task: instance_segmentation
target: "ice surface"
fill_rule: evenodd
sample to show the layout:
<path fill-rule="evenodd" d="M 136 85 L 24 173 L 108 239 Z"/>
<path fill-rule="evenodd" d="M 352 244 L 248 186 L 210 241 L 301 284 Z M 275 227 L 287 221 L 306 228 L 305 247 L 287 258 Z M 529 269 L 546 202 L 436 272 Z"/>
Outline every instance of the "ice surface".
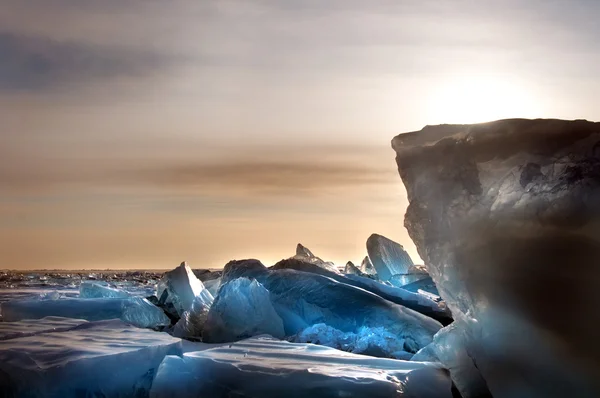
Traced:
<path fill-rule="evenodd" d="M 238 278 L 227 283 L 221 287 L 218 295 L 209 311 L 207 319 L 204 325 L 203 341 L 213 343 L 228 342 L 263 334 L 268 334 L 275 337 L 282 338 L 285 334 L 282 320 L 273 307 L 268 290 L 259 282 L 245 278 Z"/>
<path fill-rule="evenodd" d="M 399 274 L 408 274 L 410 269 L 414 264 L 411 258 L 401 245 L 387 238 L 377 234 L 372 234 L 367 240 L 367 251 L 371 262 L 376 270 L 380 280 L 387 281 L 394 275 Z"/>
<path fill-rule="evenodd" d="M 0 308 L 4 321 L 19 321 L 25 319 L 38 319 L 50 316 L 83 319 L 90 321 L 94 321 L 118 318 L 139 327 L 157 328 L 169 325 L 170 321 L 162 310 L 141 297 L 131 297 L 129 298 L 94 298 L 90 299 L 70 298 L 55 300 L 22 300 L 5 302 L 0 304 Z"/>
<path fill-rule="evenodd" d="M 160 366 L 150 393 L 151 398 L 223 397 L 300 398 L 340 397 L 369 398 L 387 397 L 452 398 L 452 385 L 446 370 L 433 363 L 412 362 L 375 358 L 343 352 L 335 349 L 309 344 L 297 344 L 261 337 L 246 340 L 221 347 L 185 354 L 181 357 L 168 355 Z"/>
<path fill-rule="evenodd" d="M 63 331 L 69 330 L 84 323 L 89 322 L 82 319 L 78 319 L 58 317 L 46 317 L 41 319 L 27 320 L 23 320 L 15 322 L 0 322 L 0 340 L 6 340 L 21 337 L 31 336 L 44 333 Z"/>
<path fill-rule="evenodd" d="M 402 288 L 415 282 L 425 279 L 429 278 L 429 274 L 416 273 L 418 274 L 398 274 L 390 276 L 389 282 L 394 286 Z"/>
<path fill-rule="evenodd" d="M 56 318 L 45 318 L 36 321 L 35 327 L 37 331 L 35 335 L 16 337 L 0 341 L 0 397 L 65 397 L 143 397 L 147 395 L 159 365 L 166 355 L 181 355 L 181 342 L 165 333 L 160 333 L 133 327 L 119 320 L 93 322 L 60 320 Z M 33 325 L 32 321 L 22 321 L 14 324 L 10 322 L 0 322 L 0 333 Z M 59 331 L 52 328 L 72 326 L 67 330 Z M 84 322 L 79 325 L 74 324 L 78 322 Z"/>
<path fill-rule="evenodd" d="M 325 261 L 320 258 L 315 256 L 310 250 L 299 243 L 296 250 L 296 255 L 291 258 L 314 264 L 322 268 L 334 273 L 339 273 L 337 268 L 333 262 Z"/>
<path fill-rule="evenodd" d="M 202 295 L 204 301 L 208 304 L 212 303 L 213 299 L 212 295 L 205 288 L 203 284 L 194 274 L 187 264 L 184 261 L 180 266 L 171 271 L 165 273 L 157 286 L 157 295 L 160 304 L 164 306 L 176 317 L 181 317 L 185 311 L 191 309 L 195 297 Z"/>
<path fill-rule="evenodd" d="M 292 341 L 299 343 L 312 343 L 326 346 L 349 352 L 377 357 L 401 359 L 407 360 L 414 356 L 406 350 L 412 350 L 412 348 L 405 348 L 405 341 L 387 332 L 384 328 L 378 327 L 371 328 L 367 327 L 362 327 L 358 329 L 357 333 L 347 332 L 346 333 L 334 328 L 321 323 L 309 327 L 293 337 Z"/>
<path fill-rule="evenodd" d="M 424 348 L 412 357 L 412 361 L 439 361 L 449 370 L 456 386 L 461 393 L 463 398 L 491 397 L 485 381 L 471 358 L 466 351 L 465 336 L 464 331 L 454 323 L 440 330 L 434 337 L 434 341 L 428 346 Z"/>
<path fill-rule="evenodd" d="M 211 305 L 200 295 L 195 298 L 191 307 L 190 310 L 184 312 L 180 319 L 176 323 L 173 330 L 173 335 L 176 337 L 192 339 L 201 339 L 204 327 Z"/>
<path fill-rule="evenodd" d="M 80 285 L 79 289 L 81 298 L 126 298 L 132 296 L 128 292 L 110 287 L 105 283 L 100 282 L 96 281 L 83 281 Z"/>

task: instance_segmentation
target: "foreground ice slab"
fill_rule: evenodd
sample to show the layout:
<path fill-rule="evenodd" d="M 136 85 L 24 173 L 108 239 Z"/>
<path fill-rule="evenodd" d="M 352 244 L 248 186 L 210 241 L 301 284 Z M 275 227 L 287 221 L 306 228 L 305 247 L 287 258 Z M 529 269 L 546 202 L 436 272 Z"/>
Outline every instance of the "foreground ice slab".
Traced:
<path fill-rule="evenodd" d="M 128 292 L 114 288 L 108 286 L 105 282 L 93 281 L 83 281 L 80 285 L 79 290 L 81 298 L 126 298 L 132 296 Z"/>
<path fill-rule="evenodd" d="M 597 335 L 600 322 L 600 263 L 600 124 L 584 121 L 536 120 L 513 119 L 475 125 L 428 126 L 421 131 L 398 136 L 393 141 L 399 171 L 406 188 L 410 204 L 406 213 L 405 224 L 443 298 L 451 309 L 464 338 L 454 340 L 453 345 L 464 341 L 464 352 L 472 358 L 495 398 L 514 397 L 600 397 L 600 340 Z"/>
<path fill-rule="evenodd" d="M 224 280 L 242 274 L 246 277 L 254 278 L 268 290 L 271 303 L 283 322 L 286 337 L 291 336 L 317 323 L 323 323 L 344 332 L 357 332 L 360 327 L 382 327 L 397 338 L 406 340 L 414 352 L 430 343 L 434 334 L 441 328 L 441 324 L 435 320 L 403 306 L 396 304 L 366 290 L 314 273 L 303 272 L 292 269 L 268 269 L 255 260 L 230 262 L 224 269 Z M 237 305 L 229 305 L 223 300 L 223 309 L 234 314 Z M 223 286 L 219 294 L 219 300 L 223 295 Z M 378 283 L 368 278 L 361 278 L 374 283 Z M 340 274 L 336 277 L 344 278 Z M 411 295 L 418 295 L 406 291 Z M 428 300 L 422 296 L 421 300 Z"/>
<path fill-rule="evenodd" d="M 343 352 L 331 348 L 305 344 L 296 344 L 265 338 L 254 338 L 218 348 L 184 354 L 183 357 L 167 356 L 160 366 L 151 390 L 150 398 L 168 398 L 209 397 L 213 398 L 238 397 L 272 398 L 287 397 L 292 398 L 347 397 L 364 398 L 391 397 L 439 398 L 452 397 L 452 384 L 445 370 L 432 363 L 424 363 L 372 358 Z"/>
<path fill-rule="evenodd" d="M 382 281 L 388 281 L 393 275 L 400 274 L 408 274 L 411 268 L 414 264 L 411 258 L 401 245 L 387 238 L 377 234 L 372 234 L 367 240 L 367 250 L 371 263 L 377 271 L 377 274 Z"/>
<path fill-rule="evenodd" d="M 203 284 L 194 274 L 189 266 L 184 261 L 180 266 L 171 271 L 165 273 L 163 277 L 159 282 L 157 286 L 157 297 L 159 300 L 159 304 L 163 306 L 175 317 L 181 317 L 185 311 L 191 309 L 194 300 L 197 296 L 201 296 L 203 301 L 206 305 L 210 305 L 213 300 L 212 294 L 205 288 Z"/>
<path fill-rule="evenodd" d="M 166 334 L 133 327 L 117 320 L 83 323 L 62 331 L 51 331 L 57 323 L 57 319 L 46 319 L 38 320 L 38 329 L 46 328 L 46 332 L 39 332 L 34 335 L 14 338 L 0 341 L 0 395 L 4 397 L 107 397 L 142 397 L 147 396 L 158 366 L 166 355 L 181 355 L 181 341 Z M 5 322 L 0 322 L 0 330 L 20 328 L 18 324 L 7 326 Z"/>
<path fill-rule="evenodd" d="M 159 328 L 170 324 L 170 320 L 162 310 L 141 297 L 132 297 L 128 298 L 110 298 L 88 299 L 71 298 L 56 300 L 23 300 L 0 303 L 0 309 L 4 321 L 18 321 L 26 319 L 38 319 L 51 316 L 80 319 L 95 321 L 117 318 L 123 321 L 139 327 L 150 328 Z"/>

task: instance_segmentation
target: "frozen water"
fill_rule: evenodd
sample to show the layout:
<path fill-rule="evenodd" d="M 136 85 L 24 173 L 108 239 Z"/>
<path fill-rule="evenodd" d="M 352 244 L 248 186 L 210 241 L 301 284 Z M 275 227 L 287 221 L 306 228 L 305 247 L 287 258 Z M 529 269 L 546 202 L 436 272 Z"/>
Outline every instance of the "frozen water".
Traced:
<path fill-rule="evenodd" d="M 166 355 L 181 355 L 181 342 L 165 333 L 160 333 L 133 327 L 119 320 L 88 322 L 80 320 L 61 320 L 57 318 L 46 318 L 35 321 L 35 326 L 29 321 L 15 322 L 0 322 L 0 334 L 5 334 L 26 327 L 36 327 L 36 335 L 13 335 L 11 339 L 0 340 L 0 395 L 4 397 L 59 397 L 63 398 L 88 397 L 140 397 L 147 396 L 157 369 Z"/>
<path fill-rule="evenodd" d="M 387 281 L 394 275 L 399 274 L 408 274 L 410 269 L 414 264 L 411 258 L 401 245 L 387 238 L 377 234 L 372 234 L 367 241 L 367 249 L 370 260 L 376 270 L 380 280 Z"/>
<path fill-rule="evenodd" d="M 264 286 L 255 280 L 244 278 L 238 278 L 227 283 L 221 287 L 218 295 L 210 309 L 204 328 L 203 341 L 215 343 L 233 341 L 262 334 L 269 334 L 275 337 L 282 338 L 285 334 L 282 320 L 273 307 L 270 298 L 270 293 Z"/>
<path fill-rule="evenodd" d="M 183 338 L 201 339 L 204 327 L 210 308 L 211 304 L 207 303 L 201 295 L 195 298 L 191 307 L 190 310 L 184 312 L 182 316 L 175 325 L 173 331 L 173 336 Z"/>
<path fill-rule="evenodd" d="M 357 333 L 347 332 L 343 332 L 339 330 L 321 323 L 321 324 L 312 325 L 293 337 L 292 341 L 300 343 L 312 343 L 334 348 L 344 351 L 378 357 L 382 357 L 400 359 L 410 359 L 413 355 L 405 350 L 405 344 L 411 345 L 411 343 L 398 338 L 381 327 L 360 327 Z"/>
<path fill-rule="evenodd" d="M 371 262 L 368 256 L 365 256 L 365 257 L 361 263 L 360 270 L 364 273 L 368 274 L 369 275 L 377 276 L 377 272 L 375 268 Z"/>
<path fill-rule="evenodd" d="M 95 298 L 89 299 L 69 298 L 57 300 L 23 300 L 0 303 L 0 308 L 4 321 L 19 321 L 25 319 L 38 319 L 50 316 L 83 319 L 90 321 L 94 321 L 118 318 L 139 327 L 157 328 L 169 325 L 170 321 L 163 311 L 146 300 L 139 297 L 132 297 L 128 298 Z"/>
<path fill-rule="evenodd" d="M 132 296 L 128 292 L 110 287 L 106 283 L 95 281 L 83 281 L 80 285 L 79 290 L 81 298 L 126 298 Z"/>
<path fill-rule="evenodd" d="M 212 295 L 205 288 L 203 284 L 194 274 L 187 264 L 184 261 L 180 266 L 171 271 L 165 273 L 157 286 L 157 295 L 160 304 L 165 306 L 175 317 L 181 317 L 183 313 L 191 308 L 195 297 L 202 295 L 204 301 L 208 304 L 212 303 L 213 299 Z"/>
<path fill-rule="evenodd" d="M 418 274 L 398 274 L 390 276 L 389 282 L 394 286 L 402 288 L 415 282 L 425 279 L 429 278 L 429 274 L 416 273 Z"/>
<path fill-rule="evenodd" d="M 317 265 L 319 267 L 327 270 L 334 273 L 340 273 L 334 263 L 327 261 L 325 261 L 320 258 L 315 256 L 310 250 L 299 243 L 296 250 L 296 255 L 291 258 L 296 259 Z"/>
<path fill-rule="evenodd" d="M 221 279 L 219 276 L 219 278 L 208 280 L 204 282 L 203 283 L 206 289 L 210 292 L 213 297 L 216 297 L 221 284 Z"/>
<path fill-rule="evenodd" d="M 362 273 L 350 260 L 346 265 L 344 269 L 344 274 L 353 274 L 361 276 L 363 275 L 363 271 Z"/>
<path fill-rule="evenodd" d="M 439 361 L 450 371 L 453 381 L 460 392 L 463 398 L 491 397 L 487 386 L 479 371 L 466 351 L 465 336 L 464 331 L 454 323 L 440 330 L 434 337 L 434 341 L 428 346 L 424 348 L 414 355 L 412 361 Z"/>
<path fill-rule="evenodd" d="M 6 340 L 20 337 L 33 336 L 39 334 L 53 332 L 66 331 L 87 322 L 86 320 L 60 317 L 53 317 L 49 316 L 41 319 L 25 320 L 14 322 L 0 322 L 0 340 Z"/>
<path fill-rule="evenodd" d="M 182 356 L 167 356 L 160 366 L 150 393 L 150 398 L 193 397 L 254 397 L 269 398 L 274 397 L 301 398 L 339 397 L 370 398 L 387 397 L 452 398 L 452 384 L 446 371 L 433 363 L 412 362 L 375 358 L 343 352 L 335 349 L 309 344 L 297 344 L 261 337 L 242 341 L 217 348 L 187 353 Z"/>

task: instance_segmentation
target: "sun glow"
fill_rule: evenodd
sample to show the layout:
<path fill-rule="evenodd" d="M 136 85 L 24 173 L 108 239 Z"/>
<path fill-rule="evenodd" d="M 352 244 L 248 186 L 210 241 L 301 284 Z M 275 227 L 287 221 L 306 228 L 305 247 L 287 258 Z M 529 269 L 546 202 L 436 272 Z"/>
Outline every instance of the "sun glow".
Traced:
<path fill-rule="evenodd" d="M 518 84 L 513 81 L 500 78 L 477 76 L 466 76 L 440 84 L 438 89 L 433 89 L 428 99 L 427 110 L 429 124 L 454 123 L 476 123 L 508 118 L 533 118 L 540 117 L 539 101 L 535 100 L 531 92 L 529 92 L 523 84 Z"/>

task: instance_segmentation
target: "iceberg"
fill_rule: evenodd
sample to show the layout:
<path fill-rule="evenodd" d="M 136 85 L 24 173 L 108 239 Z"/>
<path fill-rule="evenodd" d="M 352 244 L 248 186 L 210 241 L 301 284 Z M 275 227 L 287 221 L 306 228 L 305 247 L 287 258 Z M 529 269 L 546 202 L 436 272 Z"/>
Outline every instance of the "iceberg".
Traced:
<path fill-rule="evenodd" d="M 150 394 L 150 398 L 191 397 L 223 398 L 233 396 L 270 398 L 281 397 L 296 398 L 345 397 L 364 398 L 395 397 L 452 398 L 453 385 L 446 370 L 434 363 L 413 362 L 367 357 L 311 344 L 296 344 L 265 337 L 258 337 L 219 347 L 197 352 L 186 353 L 181 356 L 167 356 L 158 369 Z"/>
<path fill-rule="evenodd" d="M 411 258 L 401 245 L 387 238 L 377 234 L 372 234 L 367 240 L 366 245 L 369 259 L 376 270 L 380 280 L 385 281 L 389 281 L 392 276 L 398 274 L 408 274 L 414 264 Z"/>
<path fill-rule="evenodd" d="M 283 322 L 273 307 L 268 290 L 259 282 L 245 278 L 237 278 L 227 283 L 220 288 L 219 294 L 210 309 L 204 326 L 203 341 L 210 343 L 230 342 L 262 334 L 268 334 L 274 337 L 283 338 L 285 334 Z"/>
<path fill-rule="evenodd" d="M 433 336 L 442 326 L 439 322 L 425 315 L 389 301 L 367 290 L 314 273 L 303 272 L 292 269 L 269 269 L 257 267 L 255 262 L 251 261 L 252 266 L 240 261 L 234 264 L 230 263 L 226 268 L 223 276 L 243 273 L 248 277 L 254 278 L 270 293 L 269 297 L 274 309 L 282 320 L 286 336 L 292 336 L 314 324 L 324 323 L 344 332 L 355 332 L 361 327 L 383 327 L 398 338 L 413 341 L 413 353 L 431 342 Z M 436 303 L 418 294 L 406 292 L 424 302 Z M 372 283 L 378 283 L 368 278 L 361 278 Z M 218 295 L 223 296 L 224 285 Z M 338 274 L 337 278 L 345 278 Z M 231 304 L 228 308 L 235 307 Z M 240 271 L 235 270 L 239 267 Z"/>
<path fill-rule="evenodd" d="M 209 305 L 213 302 L 213 297 L 205 288 L 203 284 L 194 274 L 187 264 L 184 261 L 180 266 L 171 271 L 165 273 L 157 285 L 157 296 L 159 300 L 159 305 L 164 307 L 173 317 L 178 318 L 182 316 L 184 312 L 190 310 L 196 296 L 202 296 L 202 300 Z"/>
<path fill-rule="evenodd" d="M 131 297 L 131 294 L 125 291 L 113 288 L 104 283 L 100 283 L 97 281 L 83 281 L 80 285 L 79 290 L 80 294 L 78 295 L 82 298 L 124 298 Z"/>
<path fill-rule="evenodd" d="M 456 322 L 454 332 L 439 340 L 452 345 L 438 359 L 454 369 L 455 382 L 464 391 L 471 390 L 465 356 L 469 355 L 494 398 L 600 397 L 600 341 L 597 336 L 600 320 L 598 287 L 600 279 L 600 236 L 598 227 L 600 218 L 600 124 L 582 120 L 570 121 L 550 119 L 508 119 L 483 124 L 427 126 L 420 131 L 399 135 L 392 142 L 400 175 L 406 188 L 409 202 L 404 223 L 442 298 L 451 310 Z"/>
<path fill-rule="evenodd" d="M 145 299 L 138 297 L 131 297 L 127 298 L 93 298 L 89 299 L 71 298 L 56 300 L 17 300 L 0 303 L 0 309 L 4 321 L 8 322 L 29 319 L 38 319 L 51 316 L 80 319 L 95 321 L 118 318 L 123 321 L 142 328 L 159 328 L 170 325 L 170 321 L 163 311 Z"/>
<path fill-rule="evenodd" d="M 14 335 L 8 339 L 0 340 L 0 395 L 8 397 L 62 397 L 67 398 L 90 397 L 139 397 L 148 396 L 156 371 L 166 355 L 182 355 L 181 341 L 166 334 L 133 327 L 119 320 L 88 322 L 77 320 L 59 320 L 55 318 L 45 318 L 36 321 L 37 332 L 33 335 Z M 33 325 L 29 320 L 19 322 L 0 322 L 0 334 L 5 334 L 7 330 L 15 330 Z"/>

